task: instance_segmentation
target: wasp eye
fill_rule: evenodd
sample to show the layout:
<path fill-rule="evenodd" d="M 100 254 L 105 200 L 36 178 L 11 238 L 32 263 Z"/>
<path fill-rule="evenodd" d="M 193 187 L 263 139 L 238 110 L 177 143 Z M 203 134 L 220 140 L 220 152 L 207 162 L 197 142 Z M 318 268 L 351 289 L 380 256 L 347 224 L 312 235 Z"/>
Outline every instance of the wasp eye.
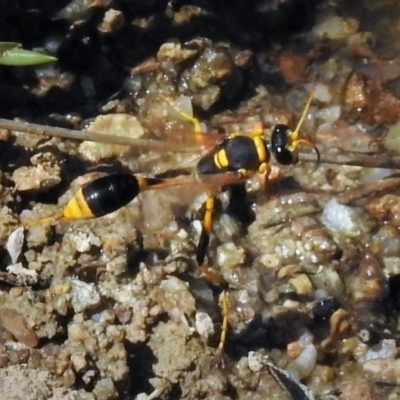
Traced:
<path fill-rule="evenodd" d="M 298 160 L 294 159 L 293 155 L 289 150 L 284 147 L 278 146 L 280 147 L 275 147 L 274 151 L 274 155 L 277 162 L 282 165 L 291 165 L 296 163 L 297 161 Z"/>
<path fill-rule="evenodd" d="M 273 148 L 276 147 L 280 146 L 282 147 L 286 147 L 288 143 L 288 139 L 290 135 L 290 130 L 288 126 L 283 124 L 279 124 L 274 127 L 274 128 L 272 132 L 271 139 L 271 144 Z"/>

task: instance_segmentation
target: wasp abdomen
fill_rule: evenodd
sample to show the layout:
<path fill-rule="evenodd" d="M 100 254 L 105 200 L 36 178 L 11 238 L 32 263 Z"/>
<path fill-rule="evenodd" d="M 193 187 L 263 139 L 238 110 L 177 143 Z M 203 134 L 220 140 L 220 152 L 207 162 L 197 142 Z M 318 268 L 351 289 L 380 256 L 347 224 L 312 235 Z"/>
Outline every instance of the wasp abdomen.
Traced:
<path fill-rule="evenodd" d="M 82 196 L 91 212 L 93 217 L 100 217 L 115 211 L 126 205 L 131 201 L 139 194 L 141 187 L 140 179 L 131 174 L 113 174 L 95 180 L 82 189 Z"/>

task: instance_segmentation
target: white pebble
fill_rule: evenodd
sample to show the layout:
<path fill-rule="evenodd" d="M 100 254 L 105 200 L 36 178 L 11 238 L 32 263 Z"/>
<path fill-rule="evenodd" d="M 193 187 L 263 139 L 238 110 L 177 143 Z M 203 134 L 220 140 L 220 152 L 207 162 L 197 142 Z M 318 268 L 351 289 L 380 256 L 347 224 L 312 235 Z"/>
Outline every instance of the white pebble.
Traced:
<path fill-rule="evenodd" d="M 328 229 L 335 232 L 342 233 L 352 236 L 358 232 L 356 221 L 357 213 L 353 208 L 340 204 L 334 199 L 328 202 L 325 207 L 322 214 L 321 219 L 322 224 Z"/>
<path fill-rule="evenodd" d="M 340 118 L 341 112 L 341 107 L 339 106 L 332 106 L 320 109 L 317 113 L 317 118 L 323 123 L 329 122 L 331 123 L 336 121 Z"/>
<path fill-rule="evenodd" d="M 89 284 L 79 280 L 75 279 L 71 279 L 72 289 L 72 296 L 71 301 L 75 312 L 77 313 L 81 312 L 90 307 L 97 306 L 100 302 L 100 296 L 95 288 L 94 284 Z"/>
<path fill-rule="evenodd" d="M 329 298 L 329 294 L 326 290 L 322 289 L 316 289 L 314 293 L 314 299 L 317 301 L 321 300 L 325 300 L 325 299 Z"/>
<path fill-rule="evenodd" d="M 367 351 L 367 353 L 358 360 L 361 364 L 372 360 L 381 359 L 394 359 L 397 354 L 396 344 L 395 340 L 391 339 L 385 339 Z"/>
<path fill-rule="evenodd" d="M 233 268 L 239 265 L 244 263 L 245 259 L 245 252 L 241 247 L 237 247 L 234 243 L 230 242 L 219 246 L 217 250 L 217 264 L 222 265 L 226 268 Z"/>
<path fill-rule="evenodd" d="M 397 172 L 396 170 L 381 168 L 368 168 L 366 172 L 364 173 L 362 177 L 362 181 L 363 183 L 367 183 L 376 182 L 384 179 L 387 177 L 392 175 Z"/>
<path fill-rule="evenodd" d="M 202 224 L 200 220 L 194 220 L 192 223 L 192 225 L 195 230 L 198 234 L 200 234 L 202 230 L 203 229 Z"/>
<path fill-rule="evenodd" d="M 212 320 L 210 316 L 205 312 L 197 312 L 195 316 L 195 328 L 197 332 L 198 332 L 200 336 L 206 339 L 212 335 L 214 334 L 214 325 Z"/>
<path fill-rule="evenodd" d="M 302 377 L 306 377 L 310 375 L 316 364 L 317 356 L 317 348 L 312 344 L 308 344 L 304 349 L 299 355 L 292 363 L 298 368 L 300 373 Z"/>
<path fill-rule="evenodd" d="M 160 287 L 161 289 L 167 292 L 173 293 L 176 292 L 187 292 L 188 288 L 186 283 L 183 281 L 175 277 L 172 276 L 168 278 L 162 281 L 161 280 Z"/>
<path fill-rule="evenodd" d="M 31 270 L 23 267 L 22 263 L 17 263 L 15 264 L 10 265 L 7 267 L 7 271 L 12 274 L 23 277 L 28 277 L 32 279 L 30 280 L 36 282 L 38 278 L 38 274 L 35 270 Z"/>
<path fill-rule="evenodd" d="M 310 344 L 312 344 L 313 340 L 313 336 L 309 331 L 305 331 L 299 338 L 298 340 L 298 344 L 304 349 L 305 348 Z"/>
<path fill-rule="evenodd" d="M 88 252 L 93 244 L 99 247 L 101 243 L 100 239 L 92 233 L 86 233 L 79 231 L 72 237 L 72 239 L 76 244 L 76 250 L 81 253 Z"/>
<path fill-rule="evenodd" d="M 9 237 L 7 241 L 6 248 L 11 258 L 12 264 L 15 264 L 20 256 L 24 241 L 24 228 L 20 227 L 16 229 L 9 235 Z"/>
<path fill-rule="evenodd" d="M 182 229 L 180 229 L 177 233 L 177 237 L 181 239 L 187 239 L 188 235 L 188 232 L 186 230 Z"/>
<path fill-rule="evenodd" d="M 314 88 L 313 89 L 313 97 L 317 100 L 324 103 L 330 103 L 332 99 L 332 96 L 330 90 L 327 85 L 321 84 L 316 84 Z"/>

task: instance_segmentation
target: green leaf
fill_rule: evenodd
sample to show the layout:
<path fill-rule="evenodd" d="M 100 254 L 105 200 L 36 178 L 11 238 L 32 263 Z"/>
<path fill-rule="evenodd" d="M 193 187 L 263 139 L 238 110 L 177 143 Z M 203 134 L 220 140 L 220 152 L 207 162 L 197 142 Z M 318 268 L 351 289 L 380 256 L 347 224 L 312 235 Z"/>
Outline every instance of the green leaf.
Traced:
<path fill-rule="evenodd" d="M 10 50 L 14 48 L 20 48 L 21 46 L 21 44 L 14 42 L 0 42 L 0 55 L 4 52 Z"/>
<path fill-rule="evenodd" d="M 22 49 L 18 47 L 19 45 L 18 43 L 4 42 L 0 42 L 0 65 L 17 66 L 25 66 L 43 64 L 58 61 L 55 57 L 48 56 L 40 53 Z"/>

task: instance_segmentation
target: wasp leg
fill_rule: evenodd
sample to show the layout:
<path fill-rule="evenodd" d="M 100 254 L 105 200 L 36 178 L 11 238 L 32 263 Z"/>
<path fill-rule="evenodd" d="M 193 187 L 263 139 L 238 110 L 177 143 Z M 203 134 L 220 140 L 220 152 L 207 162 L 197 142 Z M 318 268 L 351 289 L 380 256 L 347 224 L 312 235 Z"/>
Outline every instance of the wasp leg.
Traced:
<path fill-rule="evenodd" d="M 214 197 L 208 194 L 208 196 L 205 205 L 205 212 L 203 221 L 201 234 L 199 240 L 196 251 L 196 260 L 200 268 L 203 266 L 206 253 L 209 244 L 210 234 L 212 223 L 212 215 L 214 211 L 215 200 Z"/>
<path fill-rule="evenodd" d="M 209 193 L 206 202 L 206 206 L 201 235 L 196 250 L 196 261 L 201 272 L 207 280 L 213 284 L 221 287 L 222 291 L 221 295 L 220 306 L 222 317 L 222 321 L 220 338 L 217 350 L 218 360 L 223 356 L 228 328 L 229 321 L 228 318 L 229 305 L 228 292 L 228 283 L 223 277 L 207 267 L 204 262 L 209 243 L 212 224 L 212 217 L 214 210 L 215 198 Z"/>
<path fill-rule="evenodd" d="M 229 293 L 227 289 L 224 289 L 222 293 L 221 292 L 220 305 L 222 320 L 221 331 L 220 338 L 217 350 L 217 357 L 220 361 L 223 357 L 225 344 L 226 342 L 226 338 L 229 326 Z"/>

